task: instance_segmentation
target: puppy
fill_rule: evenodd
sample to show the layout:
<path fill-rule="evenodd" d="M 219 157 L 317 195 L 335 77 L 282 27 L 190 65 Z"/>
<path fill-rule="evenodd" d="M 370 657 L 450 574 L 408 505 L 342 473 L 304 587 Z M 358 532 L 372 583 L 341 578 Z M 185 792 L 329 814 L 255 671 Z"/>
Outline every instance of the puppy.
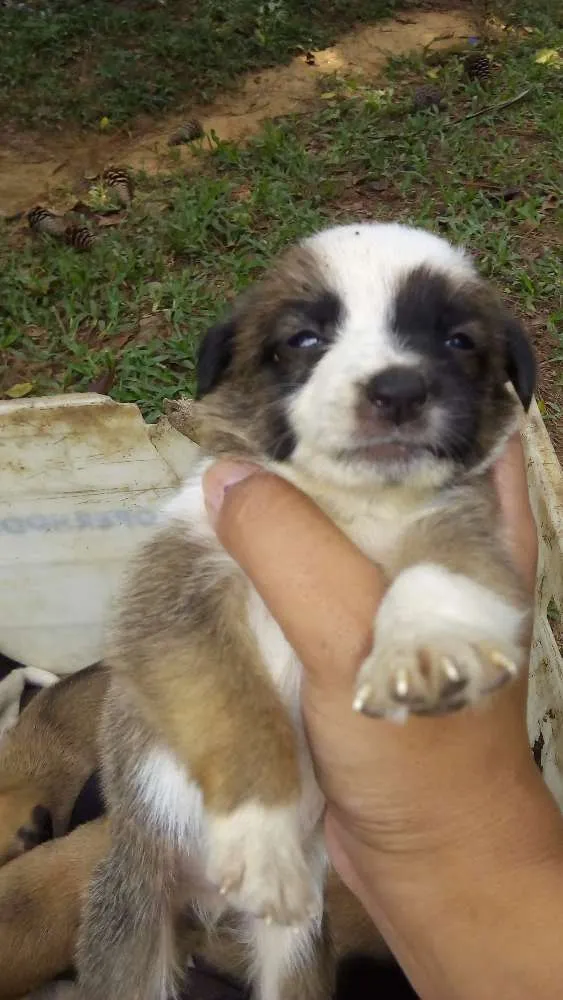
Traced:
<path fill-rule="evenodd" d="M 64 837 L 78 792 L 98 765 L 97 737 L 103 697 L 108 683 L 107 670 L 99 666 L 86 669 L 36 694 L 20 716 L 15 726 L 0 739 L 0 1000 L 17 997 L 65 970 L 71 964 L 83 901 L 93 867 L 107 851 L 107 825 L 103 819 Z"/>
<path fill-rule="evenodd" d="M 398 225 L 361 224 L 322 231 L 287 253 L 203 340 L 198 367 L 201 426 L 209 455 L 242 454 L 290 480 L 308 494 L 385 574 L 390 584 L 375 618 L 373 648 L 359 669 L 354 709 L 370 715 L 404 720 L 410 713 L 443 713 L 474 703 L 514 675 L 525 662 L 524 636 L 531 605 L 505 554 L 495 497 L 486 472 L 517 425 L 518 411 L 508 380 L 527 408 L 534 389 L 535 364 L 526 334 L 479 278 L 466 255 L 433 235 Z M 256 1000 L 320 1000 L 331 995 L 333 984 L 332 946 L 324 914 L 323 893 L 327 865 L 322 836 L 323 798 L 316 783 L 298 706 L 301 665 L 257 593 L 218 543 L 205 515 L 201 484 L 207 458 L 168 507 L 167 519 L 132 568 L 109 649 L 112 678 L 102 730 L 103 771 L 112 829 L 112 851 L 93 879 L 78 952 L 79 980 L 86 1000 L 161 1000 L 175 991 L 175 912 L 190 901 L 212 926 L 229 905 L 239 914 Z"/>
<path fill-rule="evenodd" d="M 0 866 L 40 843 L 66 831 L 74 800 L 87 778 L 97 768 L 98 758 L 96 740 L 101 702 L 107 686 L 107 670 L 101 666 L 94 666 L 81 671 L 38 693 L 21 715 L 15 726 L 4 734 L 0 746 Z"/>

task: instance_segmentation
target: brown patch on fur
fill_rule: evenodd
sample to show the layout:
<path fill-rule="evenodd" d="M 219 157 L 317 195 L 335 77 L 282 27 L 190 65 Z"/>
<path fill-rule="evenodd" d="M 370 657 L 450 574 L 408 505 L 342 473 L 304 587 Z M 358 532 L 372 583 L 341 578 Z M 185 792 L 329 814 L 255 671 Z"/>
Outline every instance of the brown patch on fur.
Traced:
<path fill-rule="evenodd" d="M 476 454 L 478 461 L 492 451 L 496 443 L 504 437 L 507 429 L 513 424 L 518 405 L 514 397 L 507 389 L 505 384 L 508 378 L 507 367 L 508 345 L 507 341 L 509 328 L 512 321 L 493 289 L 483 281 L 477 281 L 466 291 L 471 297 L 480 318 L 470 331 L 482 351 L 486 353 L 488 374 L 481 405 Z"/>
<path fill-rule="evenodd" d="M 214 454 L 235 454 L 262 457 L 272 449 L 278 436 L 285 432 L 279 425 L 281 413 L 279 396 L 276 385 L 272 383 L 262 365 L 262 354 L 260 347 L 264 340 L 264 331 L 270 327 L 284 303 L 300 299 L 312 302 L 326 290 L 326 283 L 314 254 L 306 248 L 296 247 L 287 251 L 267 274 L 236 302 L 230 322 L 234 324 L 236 331 L 233 343 L 233 354 L 228 366 L 228 377 L 219 387 L 197 402 L 194 412 L 199 442 L 204 449 Z"/>
<path fill-rule="evenodd" d="M 136 564 L 115 635 L 112 653 L 113 665 L 127 687 L 131 687 L 146 726 L 171 747 L 201 787 L 207 808 L 226 813 L 251 797 L 269 806 L 296 798 L 300 782 L 294 732 L 292 724 L 265 669 L 247 623 L 248 585 L 242 576 L 221 568 L 209 548 L 191 539 L 188 526 L 165 528 L 145 549 Z M 130 747 L 123 747 L 126 760 L 131 760 Z"/>

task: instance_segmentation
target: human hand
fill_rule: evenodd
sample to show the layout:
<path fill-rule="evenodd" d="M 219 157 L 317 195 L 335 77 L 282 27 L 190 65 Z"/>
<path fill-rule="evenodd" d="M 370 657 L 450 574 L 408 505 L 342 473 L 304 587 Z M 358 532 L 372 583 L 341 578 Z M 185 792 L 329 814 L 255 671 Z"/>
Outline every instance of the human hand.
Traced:
<path fill-rule="evenodd" d="M 428 873 L 440 869 L 445 883 L 451 878 L 459 892 L 479 874 L 496 873 L 499 852 L 506 861 L 510 880 L 516 865 L 527 864 L 529 850 L 536 850 L 544 816 L 547 840 L 561 835 L 560 819 L 544 787 L 529 752 L 525 715 L 526 676 L 498 691 L 477 707 L 450 716 L 410 718 L 406 725 L 366 718 L 352 710 L 356 674 L 371 645 L 374 613 L 386 585 L 380 573 L 309 499 L 284 481 L 253 467 L 222 461 L 208 471 L 204 485 L 209 514 L 219 538 L 256 587 L 303 664 L 302 706 L 318 778 L 327 800 L 326 839 L 333 863 L 400 951 L 391 925 L 396 901 L 414 911 L 421 896 L 425 897 L 420 921 L 431 920 L 429 896 L 437 882 L 428 883 Z M 509 550 L 515 565 L 532 591 L 535 582 L 536 532 L 529 504 L 521 441 L 514 437 L 493 471 Z"/>
<path fill-rule="evenodd" d="M 443 838 L 450 841 L 463 815 L 465 831 L 470 797 L 477 794 L 482 807 L 485 790 L 494 800 L 506 782 L 506 773 L 527 772 L 530 765 L 524 714 L 525 679 L 491 697 L 480 711 L 467 711 L 451 717 L 411 719 L 406 727 L 365 718 L 352 710 L 357 667 L 371 646 L 374 611 L 385 587 L 379 571 L 308 499 L 284 481 L 247 466 L 221 462 L 207 474 L 205 487 L 208 498 L 225 498 L 215 522 L 218 537 L 251 578 L 304 664 L 303 709 L 320 781 L 328 801 L 328 835 L 336 865 L 347 867 L 341 850 L 353 850 L 354 842 L 396 851 L 405 837 L 411 847 L 426 847 L 426 839 Z M 535 578 L 536 543 L 535 528 L 529 502 L 520 438 L 512 438 L 494 473 L 511 554 L 531 589 Z M 224 483 L 235 476 L 239 481 L 224 493 Z"/>

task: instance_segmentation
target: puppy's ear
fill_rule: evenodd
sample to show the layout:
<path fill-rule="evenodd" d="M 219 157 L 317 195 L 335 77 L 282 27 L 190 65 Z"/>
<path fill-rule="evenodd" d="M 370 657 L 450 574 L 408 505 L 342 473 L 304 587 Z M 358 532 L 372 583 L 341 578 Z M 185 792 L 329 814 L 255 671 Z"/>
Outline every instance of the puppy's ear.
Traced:
<path fill-rule="evenodd" d="M 532 346 L 528 336 L 522 324 L 512 316 L 506 314 L 504 327 L 505 341 L 506 373 L 525 409 L 528 410 L 532 399 L 535 387 L 537 366 Z"/>
<path fill-rule="evenodd" d="M 196 398 L 200 399 L 218 385 L 226 371 L 231 361 L 233 353 L 233 343 L 236 330 L 235 318 L 231 317 L 221 323 L 215 325 L 208 330 L 201 343 L 196 366 L 197 384 L 197 393 Z"/>

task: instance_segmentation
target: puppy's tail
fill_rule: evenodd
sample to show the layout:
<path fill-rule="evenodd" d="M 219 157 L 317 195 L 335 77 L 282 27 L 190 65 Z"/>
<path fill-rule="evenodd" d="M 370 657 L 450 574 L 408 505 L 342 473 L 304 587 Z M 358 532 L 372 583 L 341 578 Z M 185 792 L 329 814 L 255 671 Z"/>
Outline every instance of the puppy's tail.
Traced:
<path fill-rule="evenodd" d="M 172 866 L 164 860 L 165 850 L 155 851 L 145 842 L 142 847 L 134 838 L 127 840 L 116 837 L 108 857 L 98 866 L 91 884 L 82 924 L 76 958 L 78 974 L 78 1000 L 172 1000 L 176 997 L 179 972 L 176 959 L 171 900 L 173 885 Z"/>

